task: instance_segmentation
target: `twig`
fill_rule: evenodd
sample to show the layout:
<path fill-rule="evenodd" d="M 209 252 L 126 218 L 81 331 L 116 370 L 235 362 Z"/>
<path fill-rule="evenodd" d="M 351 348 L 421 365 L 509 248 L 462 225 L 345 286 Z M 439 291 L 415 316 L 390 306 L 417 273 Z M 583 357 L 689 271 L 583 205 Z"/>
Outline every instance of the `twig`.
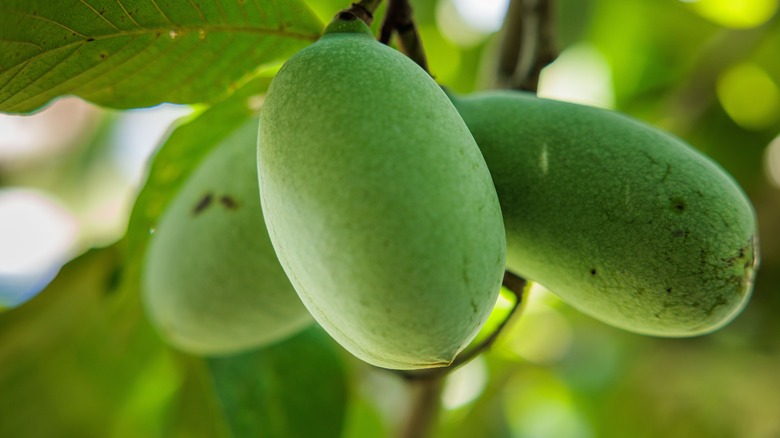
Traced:
<path fill-rule="evenodd" d="M 475 346 L 465 351 L 454 360 L 453 363 L 446 367 L 412 371 L 397 371 L 401 376 L 407 380 L 430 379 L 436 376 L 442 376 L 450 373 L 455 369 L 470 361 L 491 347 L 506 326 L 520 308 L 524 291 L 527 284 L 526 280 L 509 271 L 505 271 L 502 284 L 515 295 L 516 300 L 511 310 L 504 319 L 491 334 Z"/>
<path fill-rule="evenodd" d="M 376 11 L 381 3 L 381 0 L 361 0 L 357 3 L 352 3 L 350 7 L 339 12 L 339 14 L 346 13 L 351 13 L 363 21 L 369 26 L 373 23 L 373 15 Z"/>
<path fill-rule="evenodd" d="M 443 387 L 444 379 L 438 376 L 433 378 L 409 381 L 408 388 L 413 393 L 412 397 L 413 401 L 408 412 L 408 417 L 399 436 L 402 438 L 424 438 L 429 436 L 433 430 L 438 417 L 440 406 L 440 395 Z"/>
<path fill-rule="evenodd" d="M 541 71 L 557 57 L 557 51 L 554 42 L 554 0 L 511 0 L 504 23 L 495 87 L 499 88 L 516 89 L 536 92 Z"/>
<path fill-rule="evenodd" d="M 430 435 L 438 418 L 440 407 L 440 396 L 446 376 L 456 369 L 490 348 L 508 323 L 516 313 L 521 306 L 523 294 L 527 284 L 526 280 L 506 270 L 501 284 L 515 295 L 516 299 L 514 304 L 508 315 L 490 335 L 476 346 L 456 358 L 454 362 L 447 367 L 416 371 L 394 371 L 406 380 L 409 389 L 412 393 L 413 402 L 406 421 L 400 433 L 400 438 L 423 438 Z"/>
<path fill-rule="evenodd" d="M 430 74 L 427 60 L 418 31 L 413 19 L 413 10 L 408 0 L 389 0 L 387 10 L 381 27 L 379 41 L 385 44 L 389 44 L 393 32 L 397 33 L 399 48 L 404 53 L 424 70 Z"/>

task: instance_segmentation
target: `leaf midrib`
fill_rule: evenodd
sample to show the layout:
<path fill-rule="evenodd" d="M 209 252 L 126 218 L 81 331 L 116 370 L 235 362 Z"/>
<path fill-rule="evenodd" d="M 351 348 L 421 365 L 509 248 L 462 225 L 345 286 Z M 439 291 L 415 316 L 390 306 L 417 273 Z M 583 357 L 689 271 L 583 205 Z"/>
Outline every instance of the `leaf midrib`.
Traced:
<path fill-rule="evenodd" d="M 60 46 L 43 49 L 36 44 L 24 41 L 0 40 L 12 43 L 29 44 L 35 45 L 41 52 L 6 68 L 0 68 L 0 74 L 52 52 L 70 48 L 80 45 L 123 37 L 153 36 L 158 37 L 173 31 L 178 33 L 177 37 L 171 40 L 183 38 L 185 34 L 196 33 L 203 31 L 209 33 L 223 33 L 269 35 L 282 36 L 304 41 L 315 41 L 319 38 L 319 34 L 308 34 L 297 32 L 290 32 L 282 29 L 275 29 L 247 26 L 225 25 L 202 25 L 200 26 L 170 26 L 154 28 L 146 28 L 135 30 L 88 37 L 82 40 L 69 43 Z"/>

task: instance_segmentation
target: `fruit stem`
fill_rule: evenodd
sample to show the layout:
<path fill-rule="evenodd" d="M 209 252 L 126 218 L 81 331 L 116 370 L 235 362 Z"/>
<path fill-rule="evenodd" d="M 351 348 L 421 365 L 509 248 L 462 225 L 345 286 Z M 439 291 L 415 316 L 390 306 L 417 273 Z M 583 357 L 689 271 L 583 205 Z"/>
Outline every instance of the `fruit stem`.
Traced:
<path fill-rule="evenodd" d="M 462 365 L 468 362 L 492 346 L 502 331 L 517 313 L 521 306 L 528 284 L 526 280 L 509 271 L 505 271 L 502 285 L 516 296 L 515 302 L 509 313 L 493 332 L 479 344 L 460 355 L 447 367 L 413 371 L 393 371 L 404 378 L 413 397 L 413 402 L 406 422 L 403 426 L 399 438 L 423 438 L 431 435 L 434 430 L 440 407 L 440 396 L 446 376 Z"/>
<path fill-rule="evenodd" d="M 356 3 L 352 3 L 350 7 L 341 11 L 337 15 L 344 13 L 351 13 L 366 23 L 366 25 L 371 26 L 373 19 L 373 15 L 380 5 L 382 0 L 361 0 Z"/>
<path fill-rule="evenodd" d="M 402 377 L 408 380 L 429 379 L 434 377 L 447 375 L 459 367 L 470 361 L 480 354 L 487 350 L 492 346 L 503 330 L 513 318 L 521 306 L 528 282 L 521 277 L 509 271 L 505 271 L 502 285 L 515 296 L 515 301 L 512 308 L 502 322 L 498 325 L 494 331 L 477 345 L 465 351 L 457 357 L 450 365 L 440 368 L 434 368 L 422 370 L 404 371 L 397 371 Z"/>
<path fill-rule="evenodd" d="M 554 42 L 554 0 L 511 0 L 504 23 L 495 83 L 496 88 L 515 89 L 537 92 L 540 74 L 543 68 L 555 60 L 557 53 Z"/>
<path fill-rule="evenodd" d="M 401 438 L 424 438 L 432 435 L 435 429 L 435 424 L 438 419 L 440 408 L 440 403 L 439 401 L 444 381 L 444 375 L 437 375 L 430 378 L 423 379 L 407 380 L 408 384 L 407 389 L 411 392 L 413 401 L 408 412 L 408 416 L 406 421 L 402 426 L 399 436 Z"/>
<path fill-rule="evenodd" d="M 416 63 L 424 70 L 430 74 L 426 57 L 416 25 L 413 19 L 413 10 L 408 0 L 388 0 L 388 7 L 381 27 L 379 41 L 384 44 L 389 44 L 393 32 L 397 32 L 397 37 L 400 50 Z"/>

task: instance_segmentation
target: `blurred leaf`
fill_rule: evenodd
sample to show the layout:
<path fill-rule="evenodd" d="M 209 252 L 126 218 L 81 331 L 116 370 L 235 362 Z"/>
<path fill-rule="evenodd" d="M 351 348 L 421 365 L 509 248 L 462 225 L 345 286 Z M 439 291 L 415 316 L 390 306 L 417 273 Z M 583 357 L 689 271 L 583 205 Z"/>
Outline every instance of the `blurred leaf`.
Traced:
<path fill-rule="evenodd" d="M 715 344 L 716 339 L 708 338 L 664 340 L 663 346 L 629 364 L 625 378 L 612 388 L 608 398 L 592 408 L 599 417 L 601 427 L 596 435 L 600 437 L 667 437 L 671 438 L 698 437 L 780 437 L 780 418 L 777 414 L 780 407 L 780 376 L 777 372 L 778 352 L 760 352 L 737 345 Z"/>
<path fill-rule="evenodd" d="M 226 419 L 236 437 L 250 437 L 293 438 L 300 437 L 315 438 L 340 437 L 344 422 L 347 390 L 345 372 L 341 358 L 332 341 L 320 328 L 315 326 L 284 342 L 267 348 L 229 357 L 213 358 L 208 360 L 218 397 L 222 404 Z"/>
<path fill-rule="evenodd" d="M 131 215 L 127 233 L 127 248 L 128 258 L 125 263 L 123 279 L 123 289 L 138 290 L 143 257 L 148 239 L 155 226 L 157 219 L 187 177 L 211 150 L 246 124 L 257 124 L 257 111 L 262 100 L 262 93 L 266 90 L 271 79 L 267 77 L 258 77 L 239 89 L 227 99 L 209 108 L 195 118 L 179 125 L 171 134 L 156 154 L 149 170 L 146 183 L 137 198 Z M 257 141 L 251 137 L 247 141 Z"/>
<path fill-rule="evenodd" d="M 353 396 L 350 400 L 348 407 L 345 428 L 342 438 L 363 438 L 367 437 L 376 438 L 381 438 L 389 436 L 389 434 L 381 416 L 376 407 L 362 397 Z"/>
<path fill-rule="evenodd" d="M 182 353 L 176 354 L 177 364 L 184 377 L 176 398 L 167 408 L 169 412 L 162 436 L 166 438 L 232 438 L 231 433 L 223 415 L 221 406 L 215 395 L 215 390 L 206 360 L 200 357 L 193 356 Z"/>
<path fill-rule="evenodd" d="M 460 411 L 452 413 L 452 419 L 443 424 L 436 436 L 443 438 L 468 438 L 472 437 L 489 438 L 511 438 L 512 434 L 508 425 L 503 406 L 503 400 L 494 394 L 481 400 L 474 406 L 465 408 Z"/>
<path fill-rule="evenodd" d="M 0 427 L 0 436 L 17 437 L 53 437 L 160 436 L 157 429 L 165 412 L 162 408 L 173 396 L 179 384 L 179 379 L 170 357 L 141 315 L 140 307 L 118 297 L 115 291 L 117 270 L 121 261 L 116 247 L 90 251 L 66 265 L 49 287 L 31 301 L 0 316 L 0 412 L 4 412 Z"/>
<path fill-rule="evenodd" d="M 212 101 L 234 87 L 259 66 L 285 58 L 318 38 L 322 24 L 300 0 L 280 2 L 269 0 L 227 2 L 215 0 L 192 1 L 84 0 L 77 1 L 19 0 L 4 0 L 0 7 L 0 110 L 17 113 L 35 110 L 57 96 L 75 94 L 98 104 L 118 108 L 146 107 L 164 102 L 189 103 Z"/>
<path fill-rule="evenodd" d="M 509 426 L 509 420 L 506 415 L 504 405 L 504 395 L 507 382 L 521 367 L 517 362 L 503 359 L 492 350 L 483 356 L 488 366 L 488 385 L 475 401 L 451 411 L 446 411 L 442 418 L 442 424 L 435 436 L 443 438 L 466 438 L 478 436 L 482 438 L 508 438 L 513 436 Z"/>

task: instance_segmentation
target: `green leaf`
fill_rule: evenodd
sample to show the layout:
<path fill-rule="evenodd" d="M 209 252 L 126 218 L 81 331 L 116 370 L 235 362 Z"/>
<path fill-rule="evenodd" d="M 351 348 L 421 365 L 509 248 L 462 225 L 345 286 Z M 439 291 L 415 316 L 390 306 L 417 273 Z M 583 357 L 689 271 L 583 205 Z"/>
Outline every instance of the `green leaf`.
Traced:
<path fill-rule="evenodd" d="M 171 134 L 156 154 L 149 170 L 146 182 L 136 200 L 130 219 L 126 236 L 128 257 L 125 263 L 123 279 L 123 289 L 138 290 L 142 262 L 149 235 L 153 232 L 157 219 L 188 176 L 211 150 L 246 125 L 252 125 L 256 128 L 243 130 L 241 135 L 254 136 L 245 141 L 256 142 L 257 111 L 262 98 L 262 94 L 271 82 L 269 77 L 258 77 L 246 84 L 225 100 L 209 108 L 198 116 L 178 126 Z"/>
<path fill-rule="evenodd" d="M 347 393 L 345 372 L 342 360 L 331 339 L 319 327 L 315 326 L 286 341 L 267 348 L 229 357 L 213 358 L 208 360 L 217 394 L 223 408 L 224 415 L 235 437 L 306 438 L 335 438 L 341 436 L 345 417 Z"/>
<path fill-rule="evenodd" d="M 158 341 L 151 328 L 144 320 L 138 302 L 116 293 L 116 273 L 121 263 L 120 254 L 116 247 L 90 251 L 66 265 L 52 283 L 40 294 L 27 303 L 0 315 L 0 412 L 4 413 L 0 422 L 0 436 L 28 437 L 71 436 L 89 437 L 124 436 L 159 436 L 156 429 L 166 413 L 164 407 L 173 397 L 181 379 L 167 349 Z"/>
<path fill-rule="evenodd" d="M 0 111 L 16 113 L 33 111 L 57 96 L 75 94 L 95 103 L 116 108 L 146 107 L 164 102 L 189 103 L 213 101 L 232 89 L 260 66 L 282 60 L 318 38 L 322 24 L 300 0 L 248 0 L 231 1 L 209 0 L 68 0 L 1 0 L 0 5 Z"/>

